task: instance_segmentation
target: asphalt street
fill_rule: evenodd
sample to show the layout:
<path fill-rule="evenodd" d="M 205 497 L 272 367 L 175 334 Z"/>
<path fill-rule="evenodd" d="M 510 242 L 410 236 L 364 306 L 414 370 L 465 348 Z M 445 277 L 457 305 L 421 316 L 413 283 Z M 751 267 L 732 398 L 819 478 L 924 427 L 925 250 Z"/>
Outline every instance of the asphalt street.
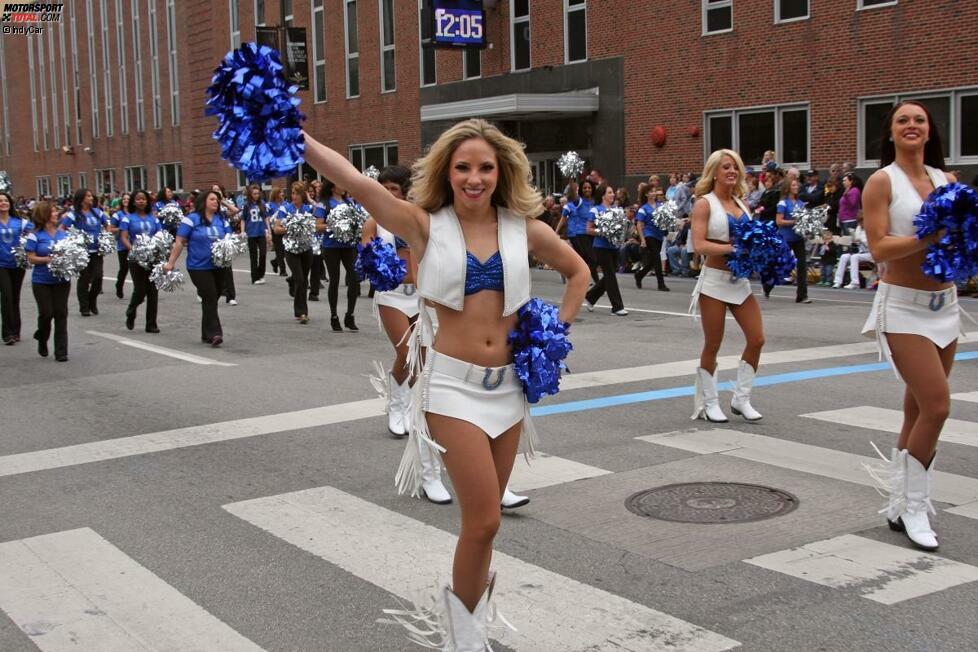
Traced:
<path fill-rule="evenodd" d="M 331 333 L 325 291 L 305 327 L 294 322 L 284 279 L 269 274 L 267 285 L 255 286 L 240 271 L 236 276 L 239 306 L 220 305 L 226 344 L 217 350 L 199 342 L 199 309 L 192 288 L 160 296 L 159 335 L 124 328 L 124 308 L 107 279 L 98 317 L 82 318 L 70 299 L 68 363 L 39 358 L 31 338 L 36 311 L 28 279 L 22 296 L 23 341 L 0 352 L 0 651 L 165 650 L 378 651 L 414 649 L 397 627 L 377 623 L 381 610 L 449 578 L 451 545 L 458 528 L 457 508 L 396 496 L 392 480 L 404 443 L 391 437 L 368 379 L 372 359 L 390 363 L 391 347 L 377 328 L 365 293 L 356 309 L 361 332 Z M 536 423 L 544 458 L 517 468 L 511 485 L 531 497 L 530 504 L 505 516 L 497 539 L 498 607 L 518 632 L 493 627 L 494 649 L 542 652 L 617 650 L 977 650 L 978 641 L 978 345 L 962 340 L 952 379 L 952 418 L 938 456 L 934 499 L 940 551 L 918 553 L 875 512 L 883 503 L 860 464 L 894 444 L 904 386 L 878 362 L 872 343 L 859 335 L 873 292 L 811 288 L 812 305 L 794 304 L 794 287 L 779 288 L 762 304 L 767 341 L 752 404 L 765 415 L 760 423 L 691 421 L 693 375 L 702 339 L 699 325 L 686 316 L 693 281 L 669 278 L 670 293 L 635 288 L 630 275 L 618 276 L 630 316 L 612 316 L 606 300 L 574 324 L 566 390 L 539 403 Z M 690 524 L 637 515 L 625 506 L 647 489 L 697 482 L 736 482 L 774 488 L 744 510 L 781 495 L 783 512 L 766 520 Z M 720 379 L 731 380 L 743 339 L 734 321 L 728 321 Z M 536 270 L 532 294 L 558 301 L 562 287 L 556 273 Z M 747 499 L 683 499 L 688 510 L 704 516 Z M 964 298 L 961 306 L 978 316 L 978 299 Z M 115 260 L 106 260 L 106 278 L 115 274 Z"/>

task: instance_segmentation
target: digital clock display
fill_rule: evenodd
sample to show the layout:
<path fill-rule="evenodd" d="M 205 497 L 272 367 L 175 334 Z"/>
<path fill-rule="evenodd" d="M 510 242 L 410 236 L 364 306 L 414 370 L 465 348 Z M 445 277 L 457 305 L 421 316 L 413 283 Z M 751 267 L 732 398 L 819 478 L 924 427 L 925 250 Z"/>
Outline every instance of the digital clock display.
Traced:
<path fill-rule="evenodd" d="M 485 14 L 481 0 L 431 0 L 432 34 L 431 44 L 437 47 L 459 47 L 480 48 L 485 47 L 486 42 L 485 25 Z"/>

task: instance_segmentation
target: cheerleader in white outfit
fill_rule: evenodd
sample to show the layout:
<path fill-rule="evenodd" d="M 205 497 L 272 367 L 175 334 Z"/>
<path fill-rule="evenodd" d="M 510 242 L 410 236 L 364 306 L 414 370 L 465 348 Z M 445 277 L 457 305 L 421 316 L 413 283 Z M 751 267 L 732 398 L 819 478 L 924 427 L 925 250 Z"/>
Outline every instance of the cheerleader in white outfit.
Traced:
<path fill-rule="evenodd" d="M 921 270 L 927 247 L 942 234 L 938 233 L 919 241 L 915 235 L 914 220 L 930 191 L 955 179 L 945 173 L 940 134 L 926 107 L 912 100 L 898 103 L 883 122 L 881 168 L 868 179 L 863 196 L 864 223 L 874 261 L 885 265 L 870 315 L 862 333 L 877 340 L 881 357 L 889 360 L 906 385 L 903 403 L 904 420 L 897 443 L 882 473 L 873 473 L 885 486 L 889 500 L 883 511 L 892 530 L 904 531 L 914 545 L 925 550 L 937 550 L 939 540 L 929 524 L 928 511 L 934 512 L 929 499 L 938 441 L 950 408 L 949 375 L 953 362 L 962 318 L 955 285 L 925 276 Z"/>
<path fill-rule="evenodd" d="M 691 223 L 692 242 L 696 254 L 707 256 L 691 299 L 690 313 L 695 316 L 698 308 L 704 335 L 704 344 L 696 374 L 693 419 L 704 418 L 709 421 L 722 423 L 729 421 L 719 404 L 717 385 L 717 355 L 722 344 L 727 310 L 731 312 L 743 332 L 746 342 L 739 366 L 731 403 L 731 412 L 749 421 L 758 421 L 763 417 L 750 404 L 750 396 L 764 340 L 761 312 L 748 278 L 734 279 L 727 266 L 726 256 L 734 251 L 729 234 L 729 220 L 750 220 L 750 213 L 742 200 L 746 190 L 746 171 L 740 156 L 734 151 L 722 149 L 712 153 L 694 190 L 697 199 L 693 208 Z"/>
<path fill-rule="evenodd" d="M 568 278 L 559 317 L 572 323 L 583 299 L 589 275 L 586 265 L 547 225 L 525 216 L 541 214 L 542 202 L 538 192 L 530 185 L 530 166 L 521 145 L 484 120 L 467 120 L 447 129 L 413 167 L 414 204 L 395 198 L 375 181 L 361 174 L 345 158 L 306 135 L 306 160 L 320 172 L 351 191 L 380 225 L 405 239 L 419 264 L 418 294 L 434 304 L 440 326 L 415 387 L 415 410 L 411 433 L 441 451 L 459 501 L 462 521 L 454 559 L 452 588 L 444 590 L 445 618 L 424 623 L 431 631 L 413 634 L 430 645 L 439 640 L 450 650 L 484 650 L 488 644 L 488 606 L 493 584 L 489 571 L 494 537 L 500 524 L 500 498 L 507 483 L 522 434 L 532 444 L 525 398 L 512 366 L 512 352 L 506 338 L 517 322 L 517 310 L 530 299 L 528 253 L 553 267 Z M 420 483 L 420 467 L 414 447 L 407 446 L 397 480 L 403 491 L 417 493 Z M 423 332 L 412 334 L 412 361 L 419 362 Z M 430 330 L 430 320 L 422 311 L 417 329 Z"/>

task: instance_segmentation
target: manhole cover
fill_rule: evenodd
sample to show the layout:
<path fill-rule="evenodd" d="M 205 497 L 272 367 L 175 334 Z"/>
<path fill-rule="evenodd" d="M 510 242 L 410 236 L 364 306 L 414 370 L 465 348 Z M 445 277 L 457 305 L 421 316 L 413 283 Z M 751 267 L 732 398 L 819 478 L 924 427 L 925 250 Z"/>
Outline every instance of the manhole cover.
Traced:
<path fill-rule="evenodd" d="M 637 515 L 675 522 L 711 524 L 735 523 L 755 521 L 781 516 L 791 512 L 798 506 L 798 498 L 784 491 L 759 485 L 719 482 L 702 482 L 669 485 L 639 492 L 629 497 L 625 503 L 628 510 Z"/>

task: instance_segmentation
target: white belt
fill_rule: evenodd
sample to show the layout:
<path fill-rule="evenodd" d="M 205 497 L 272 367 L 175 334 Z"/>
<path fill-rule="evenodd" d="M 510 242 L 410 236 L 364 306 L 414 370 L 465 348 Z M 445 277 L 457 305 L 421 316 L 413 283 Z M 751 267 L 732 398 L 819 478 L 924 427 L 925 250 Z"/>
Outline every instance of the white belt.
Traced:
<path fill-rule="evenodd" d="M 488 390 L 494 390 L 502 384 L 508 375 L 515 377 L 515 371 L 511 365 L 496 367 L 481 366 L 466 362 L 437 352 L 433 350 L 429 350 L 431 370 L 458 379 L 470 384 L 479 385 Z"/>

